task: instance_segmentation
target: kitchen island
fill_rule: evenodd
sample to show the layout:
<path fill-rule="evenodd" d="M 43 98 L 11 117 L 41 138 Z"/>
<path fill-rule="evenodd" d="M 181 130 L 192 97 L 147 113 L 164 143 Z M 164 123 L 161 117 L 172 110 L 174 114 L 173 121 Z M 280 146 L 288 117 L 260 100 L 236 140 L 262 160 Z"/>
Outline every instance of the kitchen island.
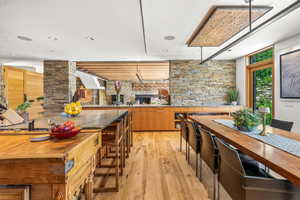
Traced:
<path fill-rule="evenodd" d="M 186 116 L 190 114 L 196 113 L 200 115 L 229 115 L 230 112 L 233 112 L 242 108 L 242 106 L 220 105 L 198 106 L 183 106 L 163 105 L 152 104 L 148 105 L 135 105 L 131 106 L 123 105 L 118 106 L 110 105 L 105 106 L 93 105 L 87 105 L 83 106 L 83 110 L 119 110 L 126 109 L 132 112 L 133 124 L 133 130 L 136 131 L 179 131 L 179 126 L 178 126 L 180 122 L 177 116 L 180 113 Z"/>
<path fill-rule="evenodd" d="M 47 133 L 44 129 L 48 127 L 48 121 L 50 118 L 53 122 L 62 123 L 70 119 L 62 116 L 55 113 L 44 113 L 37 119 L 35 123 L 37 130 L 30 131 L 26 130 L 27 124 L 22 124 L 9 127 L 10 130 L 0 130 L 0 196 L 8 200 L 14 199 L 17 196 L 25 200 L 70 200 L 78 196 L 80 192 L 84 190 L 86 200 L 92 200 L 93 188 L 93 176 L 96 165 L 97 153 L 101 145 L 101 130 L 120 118 L 126 114 L 127 110 L 114 110 L 112 111 L 84 111 L 77 117 L 71 119 L 73 121 L 82 128 L 82 132 L 73 138 L 62 140 L 53 139 L 40 142 L 31 142 L 32 135 Z"/>

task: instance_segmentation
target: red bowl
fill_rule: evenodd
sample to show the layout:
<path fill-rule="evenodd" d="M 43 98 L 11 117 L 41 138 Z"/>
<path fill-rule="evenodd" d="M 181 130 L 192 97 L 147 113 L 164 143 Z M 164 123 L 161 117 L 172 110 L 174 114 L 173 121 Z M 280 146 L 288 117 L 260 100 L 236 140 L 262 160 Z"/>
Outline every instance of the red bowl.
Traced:
<path fill-rule="evenodd" d="M 77 130 L 73 130 L 68 132 L 62 133 L 54 132 L 50 132 L 50 135 L 55 138 L 60 139 L 65 139 L 70 138 L 76 136 L 79 132 L 80 134 L 80 130 L 79 129 Z"/>

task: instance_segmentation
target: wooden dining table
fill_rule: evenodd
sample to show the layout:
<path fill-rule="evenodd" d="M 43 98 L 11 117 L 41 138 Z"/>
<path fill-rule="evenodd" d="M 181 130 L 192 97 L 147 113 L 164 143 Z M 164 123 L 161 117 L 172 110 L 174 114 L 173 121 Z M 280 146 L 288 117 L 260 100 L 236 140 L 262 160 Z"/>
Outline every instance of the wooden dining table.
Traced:
<path fill-rule="evenodd" d="M 209 130 L 213 134 L 222 139 L 233 146 L 241 151 L 245 154 L 250 156 L 259 162 L 263 164 L 272 170 L 288 180 L 294 184 L 300 186 L 300 158 L 290 153 L 254 138 L 240 132 L 240 131 L 233 129 L 214 121 L 216 119 L 232 119 L 228 116 L 212 117 L 192 116 L 189 116 L 189 119 L 199 124 L 203 128 Z M 300 135 L 292 132 L 282 130 L 277 128 L 267 127 L 267 132 L 280 135 L 294 140 L 300 141 Z"/>

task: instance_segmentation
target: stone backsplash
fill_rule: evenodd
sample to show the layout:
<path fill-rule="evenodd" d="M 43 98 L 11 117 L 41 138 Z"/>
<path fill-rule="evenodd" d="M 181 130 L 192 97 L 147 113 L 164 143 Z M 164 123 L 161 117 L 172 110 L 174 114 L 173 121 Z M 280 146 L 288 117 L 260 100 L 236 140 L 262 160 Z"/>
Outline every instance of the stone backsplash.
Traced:
<path fill-rule="evenodd" d="M 0 95 L 2 96 L 4 93 L 4 74 L 3 67 L 0 63 Z"/>
<path fill-rule="evenodd" d="M 182 61 L 170 61 L 170 83 L 171 105 L 182 106 L 188 106 L 211 105 L 222 104 L 226 103 L 226 93 L 228 90 L 236 87 L 236 65 L 235 61 L 223 60 L 218 60 L 210 61 L 206 63 L 201 65 L 199 60 L 186 60 Z"/>
<path fill-rule="evenodd" d="M 167 80 L 161 80 L 157 81 L 144 81 L 144 83 L 142 83 L 131 81 L 122 81 L 122 86 L 121 95 L 124 95 L 124 103 L 130 102 L 133 99 L 135 99 L 135 95 L 141 94 L 150 95 L 158 95 L 158 89 L 165 89 L 169 90 L 169 81 Z M 107 81 L 106 84 L 106 92 L 107 100 L 108 104 L 111 104 L 111 95 L 115 95 L 116 94 L 114 85 L 114 81 Z"/>
<path fill-rule="evenodd" d="M 4 72 L 3 67 L 0 63 L 0 103 L 5 103 L 1 101 L 4 101 L 4 98 L 3 100 L 4 96 L 5 87 L 4 82 Z"/>

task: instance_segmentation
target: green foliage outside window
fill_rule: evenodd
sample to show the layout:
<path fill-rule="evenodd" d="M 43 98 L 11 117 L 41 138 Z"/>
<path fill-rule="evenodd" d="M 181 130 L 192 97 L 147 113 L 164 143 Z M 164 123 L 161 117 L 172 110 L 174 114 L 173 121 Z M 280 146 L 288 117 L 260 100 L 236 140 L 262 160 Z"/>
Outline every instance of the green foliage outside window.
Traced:
<path fill-rule="evenodd" d="M 255 73 L 256 85 L 256 91 L 255 108 L 257 109 L 260 107 L 269 107 L 271 111 L 273 106 L 272 101 L 273 90 L 272 89 L 272 68 L 267 68 L 265 69 L 256 71 Z M 267 124 L 271 124 L 272 117 L 272 113 L 267 115 Z"/>
<path fill-rule="evenodd" d="M 268 59 L 273 58 L 273 49 L 272 48 L 265 51 L 258 53 L 254 55 L 250 56 L 250 64 L 252 64 L 263 61 Z"/>

